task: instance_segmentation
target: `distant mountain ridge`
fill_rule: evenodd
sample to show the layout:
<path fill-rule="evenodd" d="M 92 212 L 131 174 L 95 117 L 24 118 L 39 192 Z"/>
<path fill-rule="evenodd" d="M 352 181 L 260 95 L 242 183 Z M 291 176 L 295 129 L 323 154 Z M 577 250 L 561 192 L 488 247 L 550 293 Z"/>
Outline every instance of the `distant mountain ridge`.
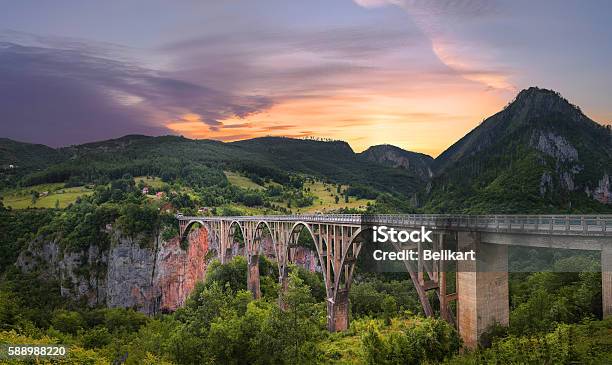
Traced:
<path fill-rule="evenodd" d="M 554 91 L 535 87 L 531 87 L 520 92 L 515 99 L 501 111 L 488 118 L 462 138 L 451 146 L 436 158 L 435 165 L 438 172 L 443 171 L 447 166 L 464 158 L 479 152 L 497 141 L 493 137 L 510 134 L 521 128 L 528 128 L 540 123 L 553 122 L 553 118 L 562 118 L 567 121 L 575 123 L 574 127 L 580 127 L 592 129 L 600 126 L 583 114 L 578 107 L 571 104 L 558 93 Z"/>
<path fill-rule="evenodd" d="M 55 163 L 62 160 L 61 155 L 56 149 L 40 144 L 34 144 L 19 142 L 6 138 L 0 138 L 0 169 L 4 168 L 5 169 L 12 165 L 15 167 L 36 168 L 41 168 L 50 163 Z"/>
<path fill-rule="evenodd" d="M 287 183 L 289 174 L 303 174 L 338 183 L 365 187 L 381 192 L 387 192 L 409 197 L 422 189 L 422 180 L 408 171 L 388 167 L 359 158 L 346 142 L 306 140 L 277 137 L 265 137 L 228 143 L 212 140 L 193 140 L 176 136 L 151 137 L 139 135 L 129 135 L 120 138 L 55 149 L 46 146 L 42 151 L 40 146 L 8 140 L 0 141 L 0 161 L 8 160 L 12 164 L 28 166 L 0 174 L 0 182 L 30 185 L 53 182 L 73 181 L 71 184 L 93 182 L 103 176 L 107 179 L 119 178 L 125 174 L 136 176 L 151 175 L 176 179 L 190 179 L 189 183 L 196 184 L 217 183 L 224 178 L 222 169 L 235 170 Z M 26 153 L 31 149 L 40 150 L 35 162 L 29 163 L 32 153 Z M 6 175 L 13 176 L 11 181 L 6 180 Z"/>

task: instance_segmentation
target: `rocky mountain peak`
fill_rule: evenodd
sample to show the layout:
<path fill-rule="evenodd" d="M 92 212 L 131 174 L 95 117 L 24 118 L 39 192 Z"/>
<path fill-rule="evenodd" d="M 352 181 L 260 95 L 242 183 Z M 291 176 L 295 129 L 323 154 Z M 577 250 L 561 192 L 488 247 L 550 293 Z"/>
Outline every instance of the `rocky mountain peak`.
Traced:
<path fill-rule="evenodd" d="M 521 91 L 516 97 L 502 112 L 507 117 L 513 120 L 519 119 L 525 122 L 529 122 L 542 117 L 555 114 L 559 114 L 574 120 L 585 118 L 580 109 L 576 106 L 572 104 L 559 93 L 553 90 L 535 87 L 531 87 Z"/>

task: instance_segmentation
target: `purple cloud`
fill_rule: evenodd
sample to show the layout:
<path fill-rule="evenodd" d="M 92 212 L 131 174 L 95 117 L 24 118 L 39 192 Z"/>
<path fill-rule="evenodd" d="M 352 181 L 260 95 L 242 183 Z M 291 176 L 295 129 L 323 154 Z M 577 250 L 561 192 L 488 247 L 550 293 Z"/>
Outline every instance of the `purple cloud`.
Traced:
<path fill-rule="evenodd" d="M 200 114 L 203 126 L 221 127 L 221 120 L 232 117 L 244 117 L 270 107 L 272 102 L 268 98 L 260 96 L 244 96 L 216 90 L 194 83 L 174 78 L 170 74 L 145 68 L 123 60 L 112 59 L 108 55 L 96 53 L 99 49 L 82 44 L 69 44 L 63 49 L 58 41 L 53 42 L 53 47 L 22 45 L 5 41 L 0 43 L 0 104 L 3 137 L 58 146 L 115 137 L 126 134 L 137 133 L 156 135 L 172 133 L 164 126 L 165 122 L 187 113 Z"/>

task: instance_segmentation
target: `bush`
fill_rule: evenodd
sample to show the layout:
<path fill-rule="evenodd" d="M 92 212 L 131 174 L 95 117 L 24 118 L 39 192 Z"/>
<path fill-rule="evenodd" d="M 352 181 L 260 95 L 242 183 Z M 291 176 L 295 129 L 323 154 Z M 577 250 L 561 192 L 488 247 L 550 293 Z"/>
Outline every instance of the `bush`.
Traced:
<path fill-rule="evenodd" d="M 351 307 L 353 315 L 358 316 L 375 316 L 382 313 L 383 302 L 386 296 L 384 293 L 377 291 L 373 283 L 369 282 L 361 284 L 353 285 L 353 286 L 349 294 Z"/>
<path fill-rule="evenodd" d="M 112 336 L 108 329 L 104 327 L 95 327 L 97 328 L 90 329 L 86 331 L 81 334 L 81 343 L 84 348 L 89 349 L 100 348 L 105 346 L 112 342 Z"/>
<path fill-rule="evenodd" d="M 66 353 L 66 357 L 60 360 L 61 364 L 83 364 L 100 365 L 107 364 L 110 362 L 101 355 L 91 350 L 86 350 L 78 346 L 72 345 Z M 59 342 L 57 338 L 46 336 L 29 337 L 15 332 L 16 331 L 11 331 L 7 332 L 0 332 L 0 344 L 38 345 L 45 345 L 58 344 Z M 44 359 L 36 362 L 36 364 L 54 364 L 59 363 L 54 360 L 48 359 Z M 22 360 L 7 361 L 2 364 L 23 364 Z"/>
<path fill-rule="evenodd" d="M 424 362 L 440 362 L 457 354 L 461 346 L 461 341 L 457 332 L 452 326 L 440 319 L 427 318 L 421 319 L 402 329 L 394 330 L 388 335 L 382 335 L 377 329 L 373 321 L 368 327 L 362 338 L 362 344 L 365 364 L 420 364 Z"/>
<path fill-rule="evenodd" d="M 55 311 L 51 320 L 51 323 L 54 328 L 62 332 L 67 334 L 71 334 L 75 335 L 80 330 L 86 327 L 86 323 L 80 313 L 72 311 L 62 310 Z"/>
<path fill-rule="evenodd" d="M 261 195 L 256 193 L 249 193 L 247 194 L 246 194 L 241 197 L 241 201 L 247 206 L 250 207 L 259 206 L 263 205 L 263 199 Z"/>
<path fill-rule="evenodd" d="M 148 318 L 142 313 L 129 309 L 115 308 L 105 310 L 105 317 L 104 315 L 106 329 L 107 327 L 110 332 L 120 332 L 124 331 L 129 332 L 133 332 L 138 331 L 139 328 L 147 323 Z"/>
<path fill-rule="evenodd" d="M 236 256 L 226 264 L 222 264 L 217 260 L 213 261 L 209 266 L 207 270 L 205 282 L 209 287 L 214 281 L 222 287 L 228 287 L 231 291 L 236 292 L 240 290 L 246 290 L 247 286 L 247 260 L 242 256 Z"/>

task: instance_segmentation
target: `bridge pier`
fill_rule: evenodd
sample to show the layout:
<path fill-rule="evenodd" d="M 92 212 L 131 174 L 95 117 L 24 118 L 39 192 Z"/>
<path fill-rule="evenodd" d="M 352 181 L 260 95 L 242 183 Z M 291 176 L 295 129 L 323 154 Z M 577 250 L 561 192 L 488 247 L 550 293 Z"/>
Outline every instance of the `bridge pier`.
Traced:
<path fill-rule="evenodd" d="M 282 310 L 286 310 L 288 306 L 284 299 L 284 294 L 287 293 L 288 285 L 288 274 L 286 268 L 283 268 L 279 270 L 279 293 L 278 300 L 279 306 Z"/>
<path fill-rule="evenodd" d="M 480 241 L 480 233 L 474 232 L 458 232 L 458 249 L 461 251 L 476 250 L 476 261 L 458 261 L 457 278 L 457 285 L 458 307 L 457 312 L 458 330 L 467 348 L 477 348 L 481 336 L 492 325 L 496 323 L 507 326 L 509 322 L 509 304 L 508 271 L 507 246 L 484 243 Z"/>
<path fill-rule="evenodd" d="M 602 246 L 601 256 L 602 294 L 602 307 L 603 317 L 605 318 L 612 315 L 612 244 L 608 244 L 604 243 Z"/>
<path fill-rule="evenodd" d="M 248 255 L 248 260 L 247 258 L 248 263 L 247 278 L 247 290 L 251 292 L 254 299 L 260 299 L 261 297 L 260 283 L 259 266 L 259 255 Z"/>
<path fill-rule="evenodd" d="M 347 330 L 349 325 L 349 299 L 348 290 L 339 290 L 336 295 L 335 301 L 328 299 L 327 307 L 328 319 L 328 330 L 331 332 L 338 332 Z"/>

